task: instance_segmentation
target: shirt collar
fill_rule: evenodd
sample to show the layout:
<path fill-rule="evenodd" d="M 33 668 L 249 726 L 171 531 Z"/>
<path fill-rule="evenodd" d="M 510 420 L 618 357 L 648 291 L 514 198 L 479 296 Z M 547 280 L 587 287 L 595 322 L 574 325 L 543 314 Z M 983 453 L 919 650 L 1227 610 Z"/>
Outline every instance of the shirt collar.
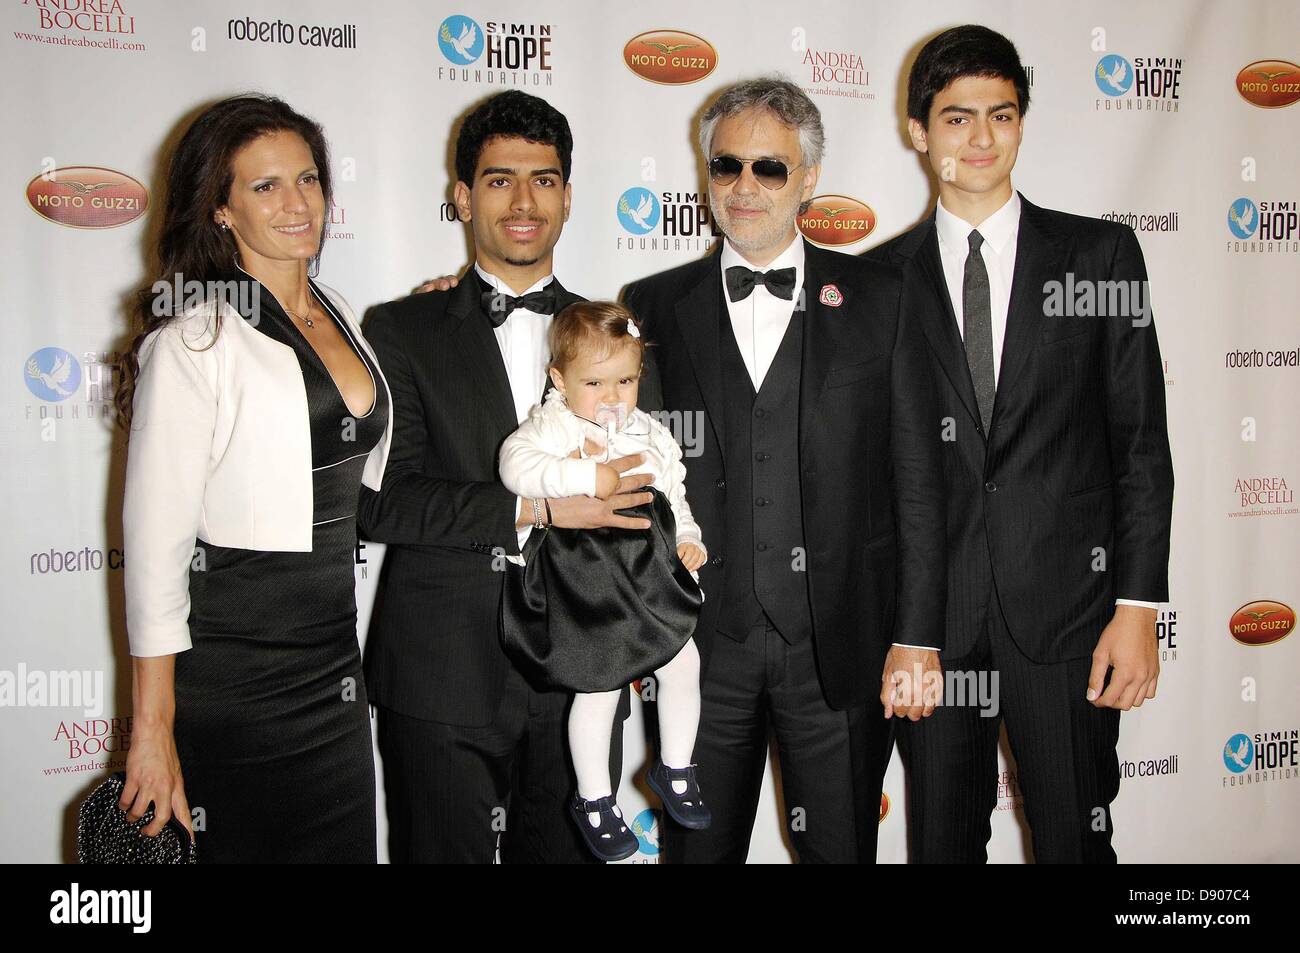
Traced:
<path fill-rule="evenodd" d="M 548 408 L 553 413 L 564 413 L 570 415 L 589 431 L 595 434 L 606 435 L 605 429 L 595 422 L 580 416 L 571 410 L 564 395 L 555 386 L 548 386 L 543 402 L 544 408 Z M 639 408 L 633 407 L 628 413 L 620 432 L 628 432 L 640 413 Z"/>
<path fill-rule="evenodd" d="M 515 295 L 514 291 L 499 277 L 486 271 L 475 261 L 474 268 L 478 275 L 491 286 L 493 290 L 513 297 L 519 297 L 541 290 L 553 281 L 553 275 L 547 275 L 519 295 Z"/>
<path fill-rule="evenodd" d="M 763 268 L 757 269 L 732 247 L 729 241 L 724 240 L 720 259 L 720 266 L 724 274 L 728 268 L 739 265 L 750 269 L 764 272 L 784 268 L 794 267 L 796 271 L 796 291 L 802 281 L 805 259 L 805 247 L 801 234 L 796 231 L 793 241 L 776 259 Z"/>
<path fill-rule="evenodd" d="M 1006 248 L 1017 237 L 1021 210 L 1020 194 L 1013 190 L 1010 199 L 977 227 L 986 244 L 990 245 L 995 253 L 1001 255 Z M 936 207 L 935 223 L 940 242 L 949 249 L 965 251 L 968 247 L 968 236 L 974 227 L 945 208 L 941 198 Z"/>

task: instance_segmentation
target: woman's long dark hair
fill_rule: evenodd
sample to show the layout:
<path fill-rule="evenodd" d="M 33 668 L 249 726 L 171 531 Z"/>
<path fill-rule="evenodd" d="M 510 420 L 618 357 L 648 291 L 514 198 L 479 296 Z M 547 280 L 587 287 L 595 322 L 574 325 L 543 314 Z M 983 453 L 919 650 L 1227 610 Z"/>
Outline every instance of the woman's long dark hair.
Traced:
<path fill-rule="evenodd" d="M 248 143 L 272 132 L 289 131 L 299 134 L 310 148 L 318 173 L 327 216 L 332 205 L 332 185 L 327 144 L 322 127 L 277 98 L 253 93 L 223 100 L 204 110 L 192 123 L 179 142 L 168 166 L 165 206 L 158 244 L 159 280 L 170 286 L 178 273 L 184 282 L 228 281 L 240 274 L 234 263 L 237 247 L 232 233 L 219 227 L 215 220 L 216 210 L 228 204 L 234 177 L 233 158 Z M 120 423 L 129 430 L 141 344 L 150 333 L 174 318 L 173 308 L 157 314 L 153 281 L 137 293 L 132 322 L 139 326 L 131 344 L 118 361 L 119 377 L 114 399 Z"/>

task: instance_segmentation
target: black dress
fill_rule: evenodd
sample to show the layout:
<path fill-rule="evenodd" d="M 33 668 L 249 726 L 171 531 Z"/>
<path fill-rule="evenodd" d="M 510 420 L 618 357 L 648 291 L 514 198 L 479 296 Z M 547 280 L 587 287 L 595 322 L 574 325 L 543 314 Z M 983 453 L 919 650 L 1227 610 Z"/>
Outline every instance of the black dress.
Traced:
<path fill-rule="evenodd" d="M 676 523 L 669 501 L 657 487 L 642 488 L 653 494 L 652 502 L 618 511 L 622 515 L 649 518 L 651 526 L 644 530 L 603 527 L 592 529 L 550 528 L 532 531 L 523 549 L 525 567 L 507 561 L 501 608 L 503 647 L 515 665 L 538 690 L 566 690 L 586 693 L 616 690 L 652 672 L 673 659 L 694 633 L 703 599 L 700 588 L 676 554 Z"/>
<path fill-rule="evenodd" d="M 294 349 L 303 375 L 310 419 L 314 497 L 313 540 L 311 552 L 251 551 L 196 541 L 197 554 L 189 576 L 191 649 L 177 654 L 175 733 L 190 810 L 203 809 L 194 821 L 199 862 L 376 862 L 375 781 L 368 708 L 357 636 L 354 584 L 355 516 L 363 471 L 369 452 L 384 436 L 389 409 L 379 370 L 367 357 L 323 293 L 312 290 L 374 379 L 375 404 L 363 418 L 352 415 L 319 356 L 264 287 L 257 330 Z"/>

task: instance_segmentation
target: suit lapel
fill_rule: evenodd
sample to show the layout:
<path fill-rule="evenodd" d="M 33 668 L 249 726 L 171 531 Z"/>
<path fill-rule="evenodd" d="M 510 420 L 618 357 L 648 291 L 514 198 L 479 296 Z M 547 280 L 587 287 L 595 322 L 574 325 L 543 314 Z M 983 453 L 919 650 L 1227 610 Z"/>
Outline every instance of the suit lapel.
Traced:
<path fill-rule="evenodd" d="M 686 344 L 708 417 L 720 448 L 726 446 L 723 437 L 723 405 L 721 376 L 720 337 L 724 320 L 729 320 L 725 313 L 719 249 L 705 259 L 703 271 L 693 285 L 689 286 L 676 305 L 676 323 Z"/>
<path fill-rule="evenodd" d="M 804 306 L 799 411 L 799 442 L 801 455 L 806 444 L 808 434 L 812 432 L 819 402 L 824 392 L 829 370 L 837 354 L 844 352 L 850 323 L 845 316 L 861 305 L 852 298 L 860 289 L 848 286 L 836 265 L 836 254 L 824 251 L 805 240 L 804 284 L 800 298 Z M 821 303 L 821 291 L 827 284 L 834 284 L 844 300 L 840 307 L 831 307 Z"/>
<path fill-rule="evenodd" d="M 964 346 L 958 328 L 939 253 L 933 211 L 928 219 L 912 230 L 902 244 L 901 255 L 912 260 L 922 279 L 919 290 L 929 294 L 933 300 L 923 303 L 931 306 L 918 308 L 923 330 L 942 369 L 973 421 L 980 422 Z"/>
<path fill-rule="evenodd" d="M 499 346 L 491 325 L 481 309 L 479 283 L 472 267 L 454 290 L 449 292 L 448 315 L 458 322 L 453 337 L 462 359 L 461 368 L 472 380 L 472 385 L 501 433 L 513 431 L 518 425 L 516 418 L 511 388 Z"/>
<path fill-rule="evenodd" d="M 1059 270 L 1064 254 L 1064 238 L 1038 207 L 1031 204 L 1021 195 L 1022 208 L 1016 247 L 1016 258 L 994 412 L 995 424 L 999 406 L 1005 405 L 1004 395 L 1017 385 L 1029 356 L 1039 339 L 1043 320 L 1044 287 L 1047 282 L 1059 276 Z"/>

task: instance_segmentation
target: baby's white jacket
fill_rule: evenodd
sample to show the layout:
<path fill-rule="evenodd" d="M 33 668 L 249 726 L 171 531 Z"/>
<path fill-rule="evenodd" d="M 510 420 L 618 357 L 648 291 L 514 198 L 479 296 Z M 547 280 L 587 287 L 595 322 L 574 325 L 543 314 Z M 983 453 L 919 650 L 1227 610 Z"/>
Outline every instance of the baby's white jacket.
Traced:
<path fill-rule="evenodd" d="M 504 441 L 500 453 L 500 474 L 503 485 L 519 497 L 536 498 L 582 495 L 595 496 L 597 459 L 587 456 L 584 445 L 587 437 L 603 448 L 611 436 L 605 429 L 572 413 L 558 389 L 549 389 L 543 402 L 532 407 L 526 420 Z M 643 463 L 623 474 L 652 473 L 654 486 L 663 493 L 670 505 L 676 521 L 676 544 L 689 542 L 705 550 L 699 526 L 693 518 L 686 497 L 681 449 L 669 430 L 643 410 L 633 408 L 621 430 L 613 431 L 609 459 L 640 453 L 645 455 Z M 521 546 L 531 529 L 521 529 Z M 581 458 L 569 457 L 576 448 Z"/>

